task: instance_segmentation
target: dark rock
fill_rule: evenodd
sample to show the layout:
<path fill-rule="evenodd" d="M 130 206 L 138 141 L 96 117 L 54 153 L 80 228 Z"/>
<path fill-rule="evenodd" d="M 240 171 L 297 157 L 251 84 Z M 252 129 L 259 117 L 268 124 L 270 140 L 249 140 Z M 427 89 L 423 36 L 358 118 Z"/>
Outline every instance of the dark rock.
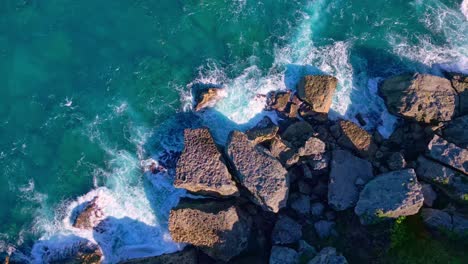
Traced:
<path fill-rule="evenodd" d="M 297 88 L 298 97 L 302 100 L 309 104 L 314 112 L 323 113 L 328 113 L 331 105 L 334 93 L 336 89 L 338 80 L 332 76 L 313 76 L 309 75 L 304 77 L 300 82 Z"/>
<path fill-rule="evenodd" d="M 218 260 L 227 261 L 238 255 L 247 248 L 251 227 L 251 220 L 239 207 L 220 202 L 202 202 L 197 201 L 185 206 L 180 204 L 178 208 L 171 210 L 169 218 L 169 230 L 173 240 L 178 243 L 186 243 L 194 245 L 211 257 Z"/>
<path fill-rule="evenodd" d="M 277 92 L 273 92 L 268 95 L 267 105 L 267 109 L 276 110 L 280 112 L 281 112 L 285 111 L 287 107 L 291 97 L 291 92 L 289 91 L 275 91 Z"/>
<path fill-rule="evenodd" d="M 432 207 L 434 202 L 437 198 L 437 193 L 435 192 L 430 184 L 422 184 L 422 190 L 424 198 L 424 205 L 428 207 Z"/>
<path fill-rule="evenodd" d="M 318 253 L 316 249 L 305 241 L 300 239 L 298 247 L 298 252 L 301 260 L 310 260 L 318 254 L 316 253 Z"/>
<path fill-rule="evenodd" d="M 468 114 L 468 76 L 463 74 L 457 73 L 451 73 L 449 74 L 451 82 L 451 83 L 453 87 L 457 92 L 459 96 L 460 101 L 460 105 L 459 110 L 460 115 L 464 115 Z"/>
<path fill-rule="evenodd" d="M 452 87 L 450 81 L 444 78 L 430 75 L 420 74 L 412 75 L 401 75 L 390 78 L 384 81 L 383 85 L 381 86 L 380 91 L 384 98 L 389 111 L 393 114 L 399 115 L 403 117 L 425 123 L 429 123 L 449 121 L 454 117 L 456 109 L 458 106 L 458 96 L 456 92 Z"/>
<path fill-rule="evenodd" d="M 279 217 L 273 229 L 272 234 L 272 240 L 273 244 L 290 244 L 296 242 L 300 240 L 302 236 L 302 226 L 295 221 L 289 217 L 284 215 Z"/>
<path fill-rule="evenodd" d="M 449 141 L 463 148 L 468 148 L 468 115 L 466 115 L 455 119 L 450 122 L 442 129 L 443 137 Z M 467 92 L 468 94 L 468 89 Z"/>
<path fill-rule="evenodd" d="M 220 197 L 227 196 L 238 196 L 239 193 L 235 183 L 232 179 L 225 162 L 212 137 L 208 129 L 202 128 L 200 129 L 186 129 L 184 132 L 184 139 L 185 147 L 177 164 L 176 171 L 176 177 L 174 183 L 175 187 L 186 189 L 191 192 L 207 195 L 211 195 Z"/>
<path fill-rule="evenodd" d="M 303 181 L 299 181 L 298 184 L 299 191 L 300 193 L 308 195 L 312 193 L 312 189 L 310 185 L 307 182 Z"/>
<path fill-rule="evenodd" d="M 62 245 L 59 252 L 52 252 L 55 250 L 46 246 L 40 250 L 43 254 L 40 263 L 63 264 L 100 264 L 103 257 L 103 255 L 99 247 L 99 246 L 87 240 L 83 239 L 77 243 L 73 243 L 70 245 Z"/>
<path fill-rule="evenodd" d="M 159 256 L 143 258 L 129 260 L 127 261 L 121 262 L 118 264 L 195 264 L 199 263 L 198 261 L 197 252 L 195 248 L 191 247 L 186 247 L 184 250 L 177 252 L 169 254 L 164 254 Z"/>
<path fill-rule="evenodd" d="M 396 153 L 393 153 L 388 157 L 387 162 L 388 168 L 393 171 L 394 170 L 399 170 L 403 169 L 407 166 L 406 161 L 403 155 L 399 152 L 394 152 Z"/>
<path fill-rule="evenodd" d="M 318 236 L 322 239 L 324 239 L 336 234 L 336 231 L 334 230 L 335 224 L 335 222 L 323 220 L 320 220 L 314 224 L 315 230 Z"/>
<path fill-rule="evenodd" d="M 212 107 L 219 101 L 226 96 L 226 92 L 224 89 L 216 88 L 205 88 L 201 89 L 197 90 L 199 91 L 195 91 L 195 97 L 194 95 L 195 103 L 195 111 L 199 111 L 205 108 Z"/>
<path fill-rule="evenodd" d="M 372 136 L 366 131 L 354 123 L 350 121 L 340 120 L 338 123 L 338 127 L 340 130 L 340 136 L 338 139 L 338 144 L 345 148 L 355 151 L 361 156 L 368 157 L 373 155 L 377 149 L 377 145 L 373 141 Z"/>
<path fill-rule="evenodd" d="M 372 165 L 367 161 L 356 157 L 347 151 L 341 150 L 335 150 L 333 154 L 331 166 L 330 180 L 328 190 L 328 200 L 329 204 L 333 209 L 341 211 L 355 206 L 359 198 L 359 191 L 361 187 L 371 180 L 374 176 L 372 170 Z"/>
<path fill-rule="evenodd" d="M 286 247 L 277 246 L 273 246 L 271 252 L 270 258 L 269 260 L 269 264 L 297 264 L 299 260 L 298 258 L 299 256 L 297 252 L 293 249 Z"/>
<path fill-rule="evenodd" d="M 275 125 L 269 117 L 265 116 L 256 126 L 246 131 L 246 133 L 249 139 L 253 141 L 257 144 L 270 140 L 272 140 L 276 135 L 279 129 L 279 127 Z"/>
<path fill-rule="evenodd" d="M 226 147 L 228 155 L 232 162 L 237 173 L 237 179 L 251 194 L 250 198 L 255 203 L 259 205 L 265 210 L 276 212 L 286 205 L 288 197 L 289 183 L 287 172 L 278 160 L 272 156 L 270 152 L 264 148 L 249 141 L 246 135 L 238 131 L 233 131 L 230 136 Z"/>
<path fill-rule="evenodd" d="M 452 199 L 459 201 L 459 202 L 468 203 L 468 180 L 466 176 L 441 164 L 428 159 L 422 156 L 418 158 L 417 174 L 419 178 L 425 181 L 435 185 L 441 190 L 448 196 Z"/>
<path fill-rule="evenodd" d="M 460 214 L 456 213 L 450 214 L 450 213 L 439 210 L 427 208 L 423 208 L 421 215 L 424 223 L 428 227 L 443 234 L 453 235 L 459 238 L 468 238 L 468 218 Z"/>
<path fill-rule="evenodd" d="M 308 122 L 302 121 L 291 124 L 281 135 L 281 138 L 292 144 L 292 146 L 298 149 L 303 146 L 304 146 L 305 142 L 314 134 L 314 129 Z"/>
<path fill-rule="evenodd" d="M 301 215 L 305 215 L 309 214 L 310 210 L 310 199 L 307 195 L 299 194 L 294 194 L 292 195 L 291 196 L 291 202 L 290 207 L 294 210 L 299 214 Z"/>
<path fill-rule="evenodd" d="M 285 166 L 289 168 L 298 162 L 300 157 L 295 149 L 289 142 L 285 141 L 278 137 L 274 138 L 270 146 L 270 151 L 272 156 L 276 158 Z"/>
<path fill-rule="evenodd" d="M 314 216 L 319 216 L 323 214 L 325 207 L 322 203 L 318 202 L 311 204 L 311 214 Z"/>
<path fill-rule="evenodd" d="M 310 264 L 346 264 L 348 263 L 346 259 L 346 258 L 339 254 L 337 252 L 335 248 L 327 247 L 323 249 L 322 249 L 317 256 L 307 263 Z"/>
<path fill-rule="evenodd" d="M 364 225 L 377 223 L 390 218 L 396 218 L 403 216 L 413 215 L 417 213 L 422 206 L 424 198 L 421 190 L 422 188 L 417 180 L 416 175 L 413 169 L 407 169 L 379 175 L 369 182 L 362 191 L 358 202 L 355 208 L 355 212 L 359 217 L 362 224 Z"/>
<path fill-rule="evenodd" d="M 436 135 L 435 134 L 428 146 L 428 153 L 430 157 L 436 160 L 460 171 L 468 175 L 468 149 L 464 149 L 459 147 L 452 143 L 450 143 L 442 138 Z"/>

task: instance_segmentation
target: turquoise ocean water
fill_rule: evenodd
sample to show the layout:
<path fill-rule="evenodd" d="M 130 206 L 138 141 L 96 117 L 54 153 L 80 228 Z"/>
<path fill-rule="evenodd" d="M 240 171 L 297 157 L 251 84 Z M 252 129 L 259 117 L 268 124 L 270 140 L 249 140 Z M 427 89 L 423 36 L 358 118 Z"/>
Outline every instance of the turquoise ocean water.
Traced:
<path fill-rule="evenodd" d="M 99 243 L 109 264 L 125 259 L 172 252 L 183 248 L 171 241 L 166 224 L 168 212 L 185 193 L 172 187 L 168 177 L 143 175 L 139 162 L 150 157 L 164 161 L 164 153 L 181 150 L 180 131 L 186 126 L 207 125 L 213 129 L 218 142 L 222 143 L 232 128 L 245 129 L 262 114 L 262 99 L 254 96 L 273 90 L 293 88 L 301 76 L 311 73 L 327 73 L 339 77 L 339 87 L 334 99 L 332 116 L 353 119 L 358 112 L 367 120 L 369 130 L 376 129 L 388 136 L 396 119 L 387 113 L 382 101 L 376 95 L 377 84 L 384 78 L 401 72 L 418 71 L 441 75 L 441 69 L 468 72 L 468 1 L 456 0 L 198 0 L 176 1 L 134 0 L 2 0 L 0 7 L 0 252 L 20 251 L 35 263 L 51 260 L 65 248 L 73 248 L 84 239 Z M 226 87 L 228 95 L 214 110 L 200 115 L 190 114 L 190 88 L 198 83 L 209 83 Z M 96 197 L 102 211 L 99 217 L 108 220 L 103 233 L 74 229 L 69 221 L 77 206 Z"/>

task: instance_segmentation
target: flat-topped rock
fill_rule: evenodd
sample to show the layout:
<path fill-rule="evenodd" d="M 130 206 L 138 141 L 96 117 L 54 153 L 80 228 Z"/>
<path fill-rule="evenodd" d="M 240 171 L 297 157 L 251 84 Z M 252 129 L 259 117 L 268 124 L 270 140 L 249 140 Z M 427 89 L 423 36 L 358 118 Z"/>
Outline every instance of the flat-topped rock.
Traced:
<path fill-rule="evenodd" d="M 387 219 L 396 218 L 403 216 L 413 215 L 417 213 L 422 206 L 424 199 L 421 186 L 416 178 L 416 174 L 413 169 L 404 169 L 406 170 L 395 171 L 383 174 L 377 176 L 366 185 L 360 194 L 359 200 L 355 208 L 355 212 L 359 217 L 362 224 L 364 225 L 377 223 Z"/>
<path fill-rule="evenodd" d="M 372 137 L 373 136 L 353 122 L 344 120 L 339 120 L 338 125 L 340 132 L 340 136 L 338 139 L 338 144 L 348 149 L 355 151 L 360 155 L 365 157 L 373 155 L 377 149 L 377 147 L 373 141 Z"/>
<path fill-rule="evenodd" d="M 208 255 L 216 260 L 228 261 L 239 254 L 247 248 L 251 227 L 251 220 L 239 207 L 221 202 L 205 202 L 194 201 L 186 205 L 181 205 L 177 208 L 172 210 L 169 217 L 169 231 L 174 241 L 178 243 L 187 243 L 195 246 L 199 248 Z"/>
<path fill-rule="evenodd" d="M 448 123 L 442 130 L 443 137 L 447 140 L 455 144 L 460 147 L 464 148 L 468 148 L 468 115 L 467 115 L 460 117 L 453 120 Z M 468 89 L 467 92 L 468 94 Z"/>
<path fill-rule="evenodd" d="M 278 212 L 281 208 L 285 207 L 288 199 L 289 183 L 287 172 L 278 160 L 272 156 L 268 150 L 250 141 L 244 133 L 237 131 L 233 131 L 229 137 L 226 149 L 229 157 L 237 173 L 236 176 L 239 182 L 249 191 L 251 200 L 255 203 L 259 205 L 265 210 L 274 212 Z"/>
<path fill-rule="evenodd" d="M 169 254 L 164 254 L 159 256 L 143 258 L 134 259 L 126 261 L 121 262 L 118 264 L 198 264 L 198 258 L 196 249 L 192 247 L 186 247 L 184 250 L 177 252 Z"/>
<path fill-rule="evenodd" d="M 372 165 L 367 161 L 359 158 L 344 150 L 334 150 L 332 156 L 330 178 L 328 189 L 328 200 L 329 204 L 334 210 L 341 211 L 355 206 L 359 198 L 360 189 L 374 177 L 372 170 Z"/>
<path fill-rule="evenodd" d="M 454 144 L 449 142 L 435 134 L 433 138 L 428 145 L 428 155 L 432 158 L 438 161 L 462 172 L 465 174 L 468 174 L 468 150 L 460 147 Z"/>
<path fill-rule="evenodd" d="M 460 202 L 468 203 L 468 177 L 452 169 L 437 162 L 428 159 L 422 156 L 418 157 L 417 175 L 420 179 L 435 185 L 440 189 L 448 196 L 452 199 L 456 200 Z"/>
<path fill-rule="evenodd" d="M 311 110 L 318 113 L 328 113 L 330 109 L 332 102 L 333 96 L 337 86 L 338 81 L 336 77 L 330 76 L 320 75 L 314 76 L 311 75 L 303 77 L 297 87 L 297 93 L 299 98 L 311 106 Z"/>
<path fill-rule="evenodd" d="M 184 140 L 185 146 L 176 167 L 176 177 L 174 182 L 174 186 L 186 189 L 191 192 L 201 194 L 221 197 L 226 196 L 238 196 L 239 192 L 229 172 L 223 157 L 215 143 L 208 129 L 204 128 L 198 129 L 186 129 L 184 132 Z"/>
<path fill-rule="evenodd" d="M 279 129 L 279 127 L 273 123 L 273 122 L 269 117 L 265 116 L 256 126 L 246 131 L 246 133 L 249 139 L 253 141 L 257 144 L 261 143 L 265 141 L 272 140 L 276 135 Z"/>
<path fill-rule="evenodd" d="M 380 92 L 384 99 L 389 111 L 393 114 L 397 115 L 420 122 L 427 123 L 433 123 L 449 121 L 454 117 L 458 106 L 458 95 L 448 79 L 443 78 L 436 76 L 424 74 L 407 74 L 400 75 L 387 79 L 380 88 Z"/>

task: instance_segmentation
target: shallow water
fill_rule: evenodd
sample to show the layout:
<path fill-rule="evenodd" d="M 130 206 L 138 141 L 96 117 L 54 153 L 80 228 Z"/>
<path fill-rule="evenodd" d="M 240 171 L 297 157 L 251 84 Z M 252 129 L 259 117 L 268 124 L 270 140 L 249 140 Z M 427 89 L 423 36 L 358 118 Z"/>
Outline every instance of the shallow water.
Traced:
<path fill-rule="evenodd" d="M 138 1 L 7 0 L 0 3 L 0 164 L 0 242 L 0 252 L 18 249 L 29 256 L 32 249 L 35 262 L 41 263 L 45 245 L 50 250 L 72 247 L 82 238 L 98 242 L 103 249 L 107 262 L 112 263 L 122 259 L 175 251 L 183 246 L 172 243 L 166 225 L 168 211 L 185 192 L 173 188 L 168 177 L 143 175 L 139 166 L 141 160 L 152 156 L 156 158 L 164 149 L 181 150 L 181 130 L 188 126 L 207 125 L 211 127 L 218 142 L 222 143 L 230 129 L 245 129 L 260 117 L 263 101 L 254 99 L 256 94 L 278 89 L 294 88 L 300 77 L 309 73 L 326 73 L 338 76 L 339 86 L 333 102 L 333 117 L 353 119 L 358 112 L 368 121 L 367 130 L 378 129 L 384 136 L 391 133 L 395 118 L 388 114 L 382 102 L 376 95 L 378 81 L 393 74 L 410 71 L 418 71 L 441 74 L 441 68 L 468 72 L 468 34 L 467 1 L 453 0 L 388 0 L 384 1 L 366 0 L 355 1 L 333 0 L 287 0 Z M 74 207 L 97 196 L 110 225 L 107 232 L 99 235 L 74 229 L 69 222 Z M 199 82 L 217 84 L 227 88 L 228 97 L 217 106 L 216 110 L 197 117 L 185 112 L 190 112 L 190 86 Z"/>

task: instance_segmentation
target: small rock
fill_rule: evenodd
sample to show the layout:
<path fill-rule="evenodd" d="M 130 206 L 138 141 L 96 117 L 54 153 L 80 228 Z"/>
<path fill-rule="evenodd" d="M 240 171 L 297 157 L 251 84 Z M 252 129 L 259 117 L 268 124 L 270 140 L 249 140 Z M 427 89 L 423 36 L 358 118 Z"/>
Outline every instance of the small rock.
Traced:
<path fill-rule="evenodd" d="M 322 249 L 317 256 L 307 263 L 310 264 L 346 264 L 348 263 L 346 259 L 346 258 L 339 254 L 337 252 L 335 248 L 327 247 L 323 249 Z"/>
<path fill-rule="evenodd" d="M 430 184 L 422 184 L 422 190 L 424 198 L 424 205 L 429 206 L 427 207 L 432 207 L 434 202 L 437 198 L 437 194 L 433 189 Z"/>
<path fill-rule="evenodd" d="M 320 220 L 314 224 L 315 230 L 318 236 L 322 239 L 328 238 L 336 232 L 334 229 L 335 225 L 335 222 L 330 221 Z"/>
<path fill-rule="evenodd" d="M 428 146 L 429 156 L 434 159 L 439 161 L 468 175 L 468 149 L 464 149 L 459 147 L 452 143 L 450 143 L 437 135 L 435 135 L 431 141 Z"/>
<path fill-rule="evenodd" d="M 391 170 L 400 170 L 405 168 L 406 166 L 406 161 L 403 155 L 399 152 L 395 152 L 390 155 L 387 161 L 388 168 Z"/>
<path fill-rule="evenodd" d="M 249 139 L 255 142 L 255 144 L 258 144 L 266 141 L 271 140 L 275 137 L 279 129 L 279 127 L 275 125 L 269 117 L 265 116 L 256 126 L 246 131 L 246 133 Z"/>
<path fill-rule="evenodd" d="M 217 88 L 205 88 L 201 89 L 197 90 L 199 91 L 195 91 L 195 111 L 200 111 L 205 108 L 212 107 L 219 101 L 225 97 L 226 97 L 227 92 L 223 89 Z"/>
<path fill-rule="evenodd" d="M 304 181 L 299 181 L 298 184 L 299 191 L 300 193 L 308 195 L 312 193 L 312 189 L 308 183 Z"/>
<path fill-rule="evenodd" d="M 92 229 L 100 223 L 103 219 L 104 215 L 97 203 L 98 197 L 94 197 L 91 201 L 85 203 L 80 211 L 80 212 L 76 218 L 73 225 L 75 228 L 92 230 L 90 229 Z"/>
<path fill-rule="evenodd" d="M 313 76 L 309 75 L 304 77 L 300 82 L 297 88 L 298 97 L 302 100 L 309 104 L 314 112 L 323 113 L 328 113 L 331 105 L 333 96 L 337 86 L 338 81 L 335 77 L 331 76 Z"/>
<path fill-rule="evenodd" d="M 317 138 L 313 137 L 310 137 L 305 143 L 303 147 L 299 148 L 298 154 L 301 156 L 305 156 L 320 155 L 324 154 L 326 146 L 324 142 Z"/>
<path fill-rule="evenodd" d="M 299 241 L 298 252 L 301 260 L 309 260 L 316 256 L 318 252 L 317 253 L 316 249 L 305 241 L 303 240 L 301 240 Z"/>
<path fill-rule="evenodd" d="M 302 226 L 288 216 L 280 216 L 275 225 L 272 232 L 272 238 L 273 244 L 288 244 L 296 242 L 300 240 L 302 236 Z"/>
<path fill-rule="evenodd" d="M 298 149 L 303 146 L 308 139 L 313 136 L 314 132 L 313 128 L 308 122 L 304 121 L 300 121 L 292 124 L 281 134 L 281 138 L 286 141 L 291 143 L 294 148 Z"/>
<path fill-rule="evenodd" d="M 287 92 L 281 91 L 275 91 L 277 92 L 273 92 L 268 95 L 267 104 L 267 109 L 276 110 L 280 112 L 286 111 L 285 110 L 290 100 L 291 94 L 288 90 Z"/>
<path fill-rule="evenodd" d="M 298 258 L 299 256 L 297 252 L 291 248 L 278 246 L 273 246 L 271 252 L 270 258 L 269 260 L 269 264 L 297 264 L 299 260 Z"/>
<path fill-rule="evenodd" d="M 318 202 L 311 204 L 311 214 L 314 216 L 321 216 L 323 214 L 325 207 L 322 203 Z"/>
<path fill-rule="evenodd" d="M 301 194 L 294 194 L 296 195 L 291 195 L 291 208 L 297 212 L 298 214 L 305 215 L 309 214 L 310 210 L 310 199 L 308 196 Z"/>

